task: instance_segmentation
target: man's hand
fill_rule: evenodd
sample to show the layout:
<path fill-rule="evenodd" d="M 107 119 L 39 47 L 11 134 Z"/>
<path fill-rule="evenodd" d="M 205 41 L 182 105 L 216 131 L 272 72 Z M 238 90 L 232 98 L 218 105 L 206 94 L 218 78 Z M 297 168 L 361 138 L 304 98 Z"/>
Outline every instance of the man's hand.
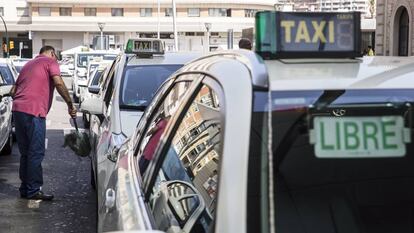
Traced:
<path fill-rule="evenodd" d="M 77 110 L 76 109 L 73 105 L 72 103 L 68 103 L 68 112 L 71 117 L 72 118 L 76 118 L 77 114 Z"/>

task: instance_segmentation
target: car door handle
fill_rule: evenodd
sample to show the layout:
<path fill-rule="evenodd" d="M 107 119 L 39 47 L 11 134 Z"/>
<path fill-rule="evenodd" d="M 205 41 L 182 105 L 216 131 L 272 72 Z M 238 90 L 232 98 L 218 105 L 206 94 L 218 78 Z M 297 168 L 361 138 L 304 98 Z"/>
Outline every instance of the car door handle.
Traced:
<path fill-rule="evenodd" d="M 116 198 L 116 194 L 114 190 L 110 188 L 106 190 L 105 199 L 105 205 L 107 212 L 114 207 Z"/>

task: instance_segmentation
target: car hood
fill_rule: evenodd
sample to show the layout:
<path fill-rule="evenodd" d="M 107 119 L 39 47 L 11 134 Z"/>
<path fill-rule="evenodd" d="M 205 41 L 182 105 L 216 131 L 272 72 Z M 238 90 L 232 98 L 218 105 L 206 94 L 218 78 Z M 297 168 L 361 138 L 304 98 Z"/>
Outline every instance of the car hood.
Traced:
<path fill-rule="evenodd" d="M 143 114 L 143 112 L 141 111 L 121 111 L 120 113 L 121 123 L 121 127 L 122 133 L 129 137 L 132 135 L 137 125 Z"/>

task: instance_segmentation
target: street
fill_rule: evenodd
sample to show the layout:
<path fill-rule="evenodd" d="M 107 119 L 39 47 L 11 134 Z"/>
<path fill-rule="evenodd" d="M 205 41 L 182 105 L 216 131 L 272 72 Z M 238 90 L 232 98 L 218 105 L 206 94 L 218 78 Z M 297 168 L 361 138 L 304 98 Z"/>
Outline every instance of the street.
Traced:
<path fill-rule="evenodd" d="M 54 200 L 50 202 L 40 201 L 31 201 L 20 198 L 18 189 L 20 184 L 18 172 L 19 164 L 19 155 L 17 143 L 14 144 L 12 156 L 0 156 L 0 232 L 15 233 L 28 232 L 26 233 L 47 232 L 53 233 L 80 232 L 96 232 L 96 194 L 90 185 L 90 158 L 78 158 L 69 148 L 63 148 L 63 129 L 72 127 L 69 121 L 66 105 L 60 96 L 55 91 L 55 96 L 53 105 L 47 119 L 46 154 L 43 163 L 44 184 L 43 191 L 55 195 Z M 78 117 L 78 122 L 81 123 L 81 117 Z"/>

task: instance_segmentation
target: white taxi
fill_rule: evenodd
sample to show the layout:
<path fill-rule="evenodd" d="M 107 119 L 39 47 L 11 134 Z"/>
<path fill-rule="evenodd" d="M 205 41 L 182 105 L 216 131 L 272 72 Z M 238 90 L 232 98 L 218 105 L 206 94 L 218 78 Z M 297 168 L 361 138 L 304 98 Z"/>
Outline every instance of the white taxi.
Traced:
<path fill-rule="evenodd" d="M 166 232 L 276 232 L 281 233 L 382 232 L 412 232 L 412 210 L 414 206 L 414 145 L 413 141 L 414 63 L 413 58 L 387 57 L 360 57 L 360 13 L 311 13 L 259 12 L 256 16 L 256 53 L 245 50 L 220 52 L 194 61 L 180 69 L 162 86 L 144 114 L 133 135 L 119 150 L 116 169 L 110 179 L 103 204 L 99 205 L 99 212 L 105 219 L 104 230 L 158 230 Z"/>
<path fill-rule="evenodd" d="M 88 76 L 88 66 L 90 62 L 99 57 L 106 61 L 112 61 L 116 58 L 120 51 L 96 50 L 97 51 L 84 51 L 76 53 L 74 62 L 75 62 L 74 78 L 73 80 L 72 87 L 73 95 L 72 95 L 74 102 L 79 102 L 80 98 L 81 92 L 83 93 L 87 88 Z"/>
<path fill-rule="evenodd" d="M 199 53 L 164 53 L 164 46 L 161 40 L 145 39 L 131 39 L 128 43 L 125 53 L 117 57 L 117 58 L 106 73 L 107 76 L 103 78 L 102 86 L 89 88 L 89 91 L 97 95 L 82 102 L 81 108 L 83 112 L 94 115 L 91 118 L 91 143 L 96 146 L 92 150 L 92 165 L 94 172 L 94 180 L 97 187 L 98 197 L 100 201 L 104 195 L 104 189 L 107 185 L 108 180 L 116 161 L 117 151 L 126 138 L 130 136 L 134 130 L 143 113 L 152 99 L 155 93 L 160 86 L 169 76 L 180 68 L 186 63 L 199 57 Z"/>

